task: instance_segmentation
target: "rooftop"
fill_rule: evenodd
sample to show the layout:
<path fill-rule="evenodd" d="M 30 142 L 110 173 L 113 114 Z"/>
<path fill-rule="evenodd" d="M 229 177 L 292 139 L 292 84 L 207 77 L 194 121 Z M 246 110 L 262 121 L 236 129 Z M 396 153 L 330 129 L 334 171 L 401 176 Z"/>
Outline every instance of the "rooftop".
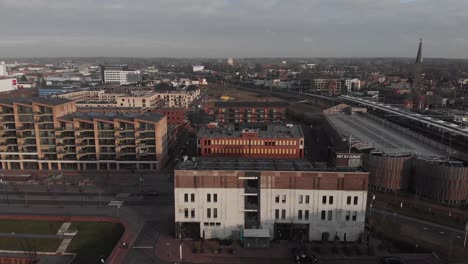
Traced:
<path fill-rule="evenodd" d="M 217 107 L 285 107 L 289 104 L 285 102 L 234 102 L 230 101 L 232 102 L 215 102 L 214 106 Z"/>
<path fill-rule="evenodd" d="M 360 172 L 364 171 L 360 168 L 356 168 L 342 167 L 338 168 L 329 166 L 325 163 L 318 163 L 305 160 L 272 159 L 233 158 L 196 158 L 195 161 L 182 161 L 177 164 L 175 170 L 235 170 L 258 171 L 327 171 Z"/>
<path fill-rule="evenodd" d="M 297 125 L 278 125 L 280 124 L 275 125 L 271 124 L 267 125 L 249 124 L 242 124 L 238 125 L 230 124 L 223 125 L 218 125 L 215 127 L 209 127 L 209 125 L 204 125 L 199 131 L 197 135 L 198 137 L 207 138 L 215 138 L 219 137 L 226 138 L 241 138 L 243 133 L 258 133 L 258 138 L 303 138 L 304 136 L 301 127 Z"/>
<path fill-rule="evenodd" d="M 4 99 L 0 99 L 0 103 L 4 104 L 13 105 L 13 103 L 32 104 L 32 102 L 48 105 L 50 105 L 55 106 L 71 102 L 73 101 L 68 99 L 62 98 L 55 98 L 57 97 L 49 98 L 30 98 L 24 97 L 24 98 Z"/>

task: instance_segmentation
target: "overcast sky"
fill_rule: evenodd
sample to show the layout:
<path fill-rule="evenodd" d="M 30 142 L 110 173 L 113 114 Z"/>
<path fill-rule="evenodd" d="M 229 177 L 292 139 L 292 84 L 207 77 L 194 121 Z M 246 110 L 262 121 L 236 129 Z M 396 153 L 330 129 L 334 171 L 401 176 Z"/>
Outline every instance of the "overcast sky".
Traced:
<path fill-rule="evenodd" d="M 377 56 L 392 57 L 415 57 L 420 36 L 424 39 L 424 57 L 468 58 L 468 0 L 0 0 L 0 57 L 26 56 L 111 56 L 146 57 L 373 57 Z"/>

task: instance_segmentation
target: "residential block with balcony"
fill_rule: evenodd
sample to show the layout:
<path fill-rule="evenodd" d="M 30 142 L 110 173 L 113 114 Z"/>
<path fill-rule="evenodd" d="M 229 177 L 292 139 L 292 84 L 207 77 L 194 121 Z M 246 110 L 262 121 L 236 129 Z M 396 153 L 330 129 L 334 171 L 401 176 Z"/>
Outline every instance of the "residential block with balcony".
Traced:
<path fill-rule="evenodd" d="M 82 113 L 76 112 L 76 105 L 74 101 L 62 98 L 40 99 L 20 98 L 15 100 L 0 100 L 0 169 L 79 170 L 109 170 L 132 169 L 154 170 L 159 168 L 166 159 L 167 155 L 167 128 L 166 117 L 155 113 L 136 114 L 106 113 Z"/>

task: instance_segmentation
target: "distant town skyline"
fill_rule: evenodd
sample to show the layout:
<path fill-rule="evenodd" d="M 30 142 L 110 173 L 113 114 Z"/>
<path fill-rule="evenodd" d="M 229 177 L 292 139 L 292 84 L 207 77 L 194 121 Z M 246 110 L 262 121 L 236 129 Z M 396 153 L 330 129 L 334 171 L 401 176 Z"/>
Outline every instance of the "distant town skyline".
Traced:
<path fill-rule="evenodd" d="M 276 0 L 249 1 L 245 0 L 173 0 L 167 1 L 141 0 L 137 1 L 123 0 L 98 1 L 92 0 L 36 0 L 32 1 L 14 0 L 0 0 L 0 57 L 79 57 L 92 56 L 115 57 L 201 57 L 209 58 L 237 57 L 414 57 L 420 37 L 424 40 L 424 56 L 431 58 L 468 58 L 468 33 L 466 33 L 468 1 L 448 0 L 329 0 L 325 1 L 311 0 L 282 1 Z"/>

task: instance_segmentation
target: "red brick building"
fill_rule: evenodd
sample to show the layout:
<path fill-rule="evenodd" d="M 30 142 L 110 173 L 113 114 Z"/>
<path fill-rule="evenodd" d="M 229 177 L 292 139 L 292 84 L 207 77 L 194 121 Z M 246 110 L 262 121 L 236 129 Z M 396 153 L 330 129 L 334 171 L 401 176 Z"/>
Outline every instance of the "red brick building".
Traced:
<path fill-rule="evenodd" d="M 285 102 L 216 102 L 214 105 L 214 114 L 216 122 L 223 123 L 280 123 L 284 121 L 287 103 Z"/>
<path fill-rule="evenodd" d="M 158 109 L 154 109 L 150 112 L 153 112 L 161 114 L 167 117 L 167 124 L 170 125 L 182 125 L 186 123 L 186 116 L 187 108 L 156 108 Z"/>
<path fill-rule="evenodd" d="M 300 159 L 304 157 L 304 138 L 302 130 L 300 126 L 292 125 L 266 125 L 253 127 L 252 124 L 248 127 L 235 126 L 234 124 L 220 125 L 216 123 L 212 123 L 201 128 L 197 136 L 198 155 L 204 157 L 237 157 L 260 158 Z"/>

